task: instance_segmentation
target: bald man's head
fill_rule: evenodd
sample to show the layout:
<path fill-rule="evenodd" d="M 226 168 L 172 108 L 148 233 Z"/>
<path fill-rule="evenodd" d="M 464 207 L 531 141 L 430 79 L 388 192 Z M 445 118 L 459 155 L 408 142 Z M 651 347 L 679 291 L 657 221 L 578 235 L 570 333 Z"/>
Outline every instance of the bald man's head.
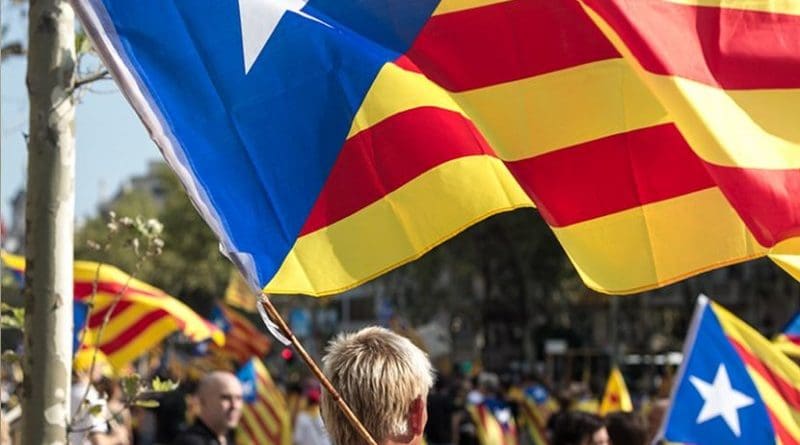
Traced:
<path fill-rule="evenodd" d="M 242 386 L 236 376 L 228 372 L 215 371 L 205 376 L 200 382 L 197 391 L 197 397 L 200 408 L 199 417 L 207 427 L 219 435 L 224 435 L 237 426 L 241 416 L 242 402 Z"/>

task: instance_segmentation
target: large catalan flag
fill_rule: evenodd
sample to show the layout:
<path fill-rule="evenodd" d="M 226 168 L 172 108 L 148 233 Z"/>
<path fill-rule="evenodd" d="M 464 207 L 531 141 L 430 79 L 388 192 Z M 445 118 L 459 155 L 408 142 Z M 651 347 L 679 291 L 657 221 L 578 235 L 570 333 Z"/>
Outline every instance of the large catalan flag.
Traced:
<path fill-rule="evenodd" d="M 245 403 L 237 437 L 237 444 L 291 445 L 292 441 L 291 420 L 289 411 L 283 395 L 274 383 L 267 369 L 260 360 L 255 358 L 247 362 L 237 373 L 237 376 L 242 383 Z"/>
<path fill-rule="evenodd" d="M 74 320 L 82 325 L 75 325 L 76 336 L 80 337 L 78 332 L 84 325 L 88 328 L 84 335 L 84 344 L 96 347 L 105 354 L 112 365 L 118 368 L 146 352 L 174 332 L 180 332 L 192 341 L 198 342 L 210 339 L 218 345 L 226 343 L 224 333 L 210 322 L 200 316 L 183 303 L 159 289 L 130 276 L 114 266 L 87 261 L 75 261 L 73 274 L 74 280 L 73 290 L 76 309 Z M 3 265 L 20 273 L 25 269 L 25 258 L 2 252 Z M 89 302 L 93 303 L 87 313 L 78 314 L 77 308 L 86 308 Z M 108 323 L 101 329 L 108 314 Z"/>
<path fill-rule="evenodd" d="M 723 308 L 701 296 L 684 346 L 684 360 L 678 372 L 669 411 L 662 428 L 663 436 L 667 441 L 698 444 L 782 444 L 800 444 L 800 368 L 755 330 Z"/>
<path fill-rule="evenodd" d="M 794 357 L 800 358 L 800 311 L 798 311 L 786 325 L 782 330 L 782 331 L 774 340 L 774 342 L 778 348 L 787 354 Z"/>
<path fill-rule="evenodd" d="M 323 295 L 340 292 L 416 258 L 468 226 L 491 215 L 519 207 L 538 207 L 588 286 L 607 293 L 635 293 L 670 283 L 707 270 L 769 254 L 786 269 L 800 260 L 800 184 L 800 134 L 794 117 L 800 114 L 800 10 L 787 1 L 637 0 L 297 0 L 179 1 L 72 0 L 100 54 L 202 214 L 221 239 L 224 250 L 251 282 L 269 292 Z"/>
<path fill-rule="evenodd" d="M 217 304 L 212 313 L 211 319 L 225 334 L 225 342 L 224 346 L 213 345 L 210 352 L 222 355 L 231 359 L 238 365 L 242 365 L 254 357 L 263 359 L 269 351 L 271 346 L 271 340 L 245 317 L 234 310 L 222 304 Z"/>

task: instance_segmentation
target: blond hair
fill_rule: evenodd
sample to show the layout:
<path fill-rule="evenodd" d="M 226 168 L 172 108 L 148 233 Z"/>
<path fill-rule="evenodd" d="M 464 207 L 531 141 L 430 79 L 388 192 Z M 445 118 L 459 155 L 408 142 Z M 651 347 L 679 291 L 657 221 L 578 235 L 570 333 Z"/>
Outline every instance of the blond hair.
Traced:
<path fill-rule="evenodd" d="M 425 353 L 406 338 L 381 327 L 369 327 L 352 334 L 341 334 L 329 344 L 326 355 L 322 360 L 325 373 L 333 385 L 374 438 L 379 444 L 390 437 L 409 433 L 407 418 L 412 402 L 420 396 L 424 403 L 434 378 L 432 367 Z M 324 390 L 321 403 L 321 413 L 332 442 L 337 445 L 351 445 L 364 443 L 357 431 L 353 428 L 329 393 Z"/>

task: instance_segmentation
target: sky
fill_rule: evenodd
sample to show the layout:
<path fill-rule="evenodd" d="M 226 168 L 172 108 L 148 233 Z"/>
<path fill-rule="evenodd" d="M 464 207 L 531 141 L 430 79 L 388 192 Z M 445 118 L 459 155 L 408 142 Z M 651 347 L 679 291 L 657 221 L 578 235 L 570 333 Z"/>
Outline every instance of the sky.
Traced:
<path fill-rule="evenodd" d="M 93 92 L 85 92 L 76 109 L 76 202 L 75 215 L 78 222 L 95 213 L 99 199 L 112 197 L 127 178 L 146 172 L 148 162 L 162 158 L 160 153 L 131 107 L 112 81 L 101 81 L 92 85 Z M 16 57 L 0 63 L 1 129 L 0 162 L 1 178 L 0 189 L 3 219 L 10 219 L 10 201 L 26 183 L 27 151 L 23 135 L 28 132 L 28 114 L 27 93 L 24 82 L 26 66 L 24 57 Z M 12 34 L 17 34 L 21 30 L 15 29 Z"/>

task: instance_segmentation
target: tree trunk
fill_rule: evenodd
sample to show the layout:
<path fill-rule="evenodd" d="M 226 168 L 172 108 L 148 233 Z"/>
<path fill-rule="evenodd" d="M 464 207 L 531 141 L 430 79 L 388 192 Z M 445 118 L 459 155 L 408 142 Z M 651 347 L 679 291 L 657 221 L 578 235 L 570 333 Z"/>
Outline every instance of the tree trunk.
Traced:
<path fill-rule="evenodd" d="M 74 150 L 74 105 L 71 95 L 75 77 L 74 14 L 68 2 L 56 0 L 31 0 L 29 12 L 29 49 L 26 79 L 30 103 L 26 218 L 25 327 L 25 340 L 23 396 L 23 444 L 67 443 L 66 431 L 70 412 L 70 398 L 72 350 L 74 182 L 75 155 Z"/>

